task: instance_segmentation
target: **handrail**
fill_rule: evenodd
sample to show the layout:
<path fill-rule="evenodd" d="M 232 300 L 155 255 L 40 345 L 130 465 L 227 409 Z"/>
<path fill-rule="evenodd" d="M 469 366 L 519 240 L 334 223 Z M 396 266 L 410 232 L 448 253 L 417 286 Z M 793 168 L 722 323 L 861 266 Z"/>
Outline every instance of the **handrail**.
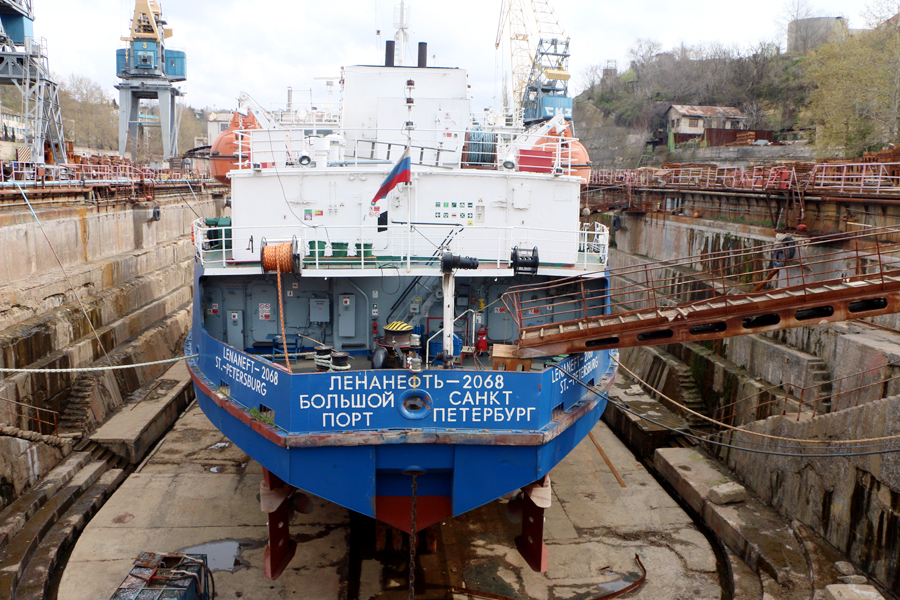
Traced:
<path fill-rule="evenodd" d="M 11 417 L 13 424 L 17 423 L 19 416 L 35 421 L 40 425 L 47 425 L 52 427 L 54 436 L 59 437 L 59 413 L 52 410 L 26 404 L 0 397 L 0 401 L 4 402 L 7 408 L 6 413 Z M 13 409 L 15 406 L 28 408 L 34 410 L 36 414 L 33 416 L 29 416 L 23 413 L 21 414 Z M 48 413 L 52 417 L 52 421 L 41 418 L 40 413 Z M 37 433 L 44 434 L 39 426 Z"/>
<path fill-rule="evenodd" d="M 546 134 L 528 142 L 529 146 L 521 146 L 522 142 L 508 132 L 471 129 L 455 131 L 416 129 L 417 135 L 433 132 L 436 140 L 447 140 L 426 144 L 420 140 L 412 142 L 410 156 L 412 164 L 428 168 L 474 168 L 570 176 L 574 176 L 585 165 L 576 165 L 573 155 L 573 145 L 577 138 Z M 314 152 L 307 142 L 311 139 L 304 128 L 286 128 L 275 130 L 236 130 L 236 170 L 241 171 L 259 169 L 296 169 L 313 168 L 288 158 L 304 150 L 315 160 Z M 328 158 L 328 167 L 346 167 L 387 166 L 398 161 L 406 145 L 402 140 L 402 131 L 396 130 L 396 140 L 358 138 L 348 139 L 339 159 Z M 503 162 L 512 157 L 514 164 L 513 169 L 504 169 Z M 479 142 L 470 137 L 476 134 L 480 137 L 489 136 L 489 141 Z M 391 133 L 380 128 L 379 134 Z M 444 138 L 447 134 L 459 137 Z"/>
<path fill-rule="evenodd" d="M 311 225 L 251 226 L 207 226 L 204 219 L 196 219 L 193 224 L 195 254 L 202 265 L 223 268 L 236 265 L 234 245 L 239 238 L 243 245 L 251 235 L 257 242 L 264 236 L 268 244 L 298 241 L 304 268 L 366 269 L 387 262 L 437 270 L 434 247 L 441 243 L 441 248 L 459 254 L 461 242 L 470 245 L 466 250 L 482 262 L 498 269 L 509 269 L 509 253 L 516 240 L 527 239 L 530 244 L 564 253 L 574 259 L 571 265 L 587 271 L 605 270 L 608 258 L 608 230 L 557 229 L 516 226 L 481 226 L 463 227 L 457 224 L 389 224 L 387 232 L 369 234 L 358 225 L 338 226 Z M 457 235 L 450 238 L 445 237 L 447 229 L 460 228 L 471 237 Z M 471 249 L 473 243 L 482 250 Z M 380 241 L 383 247 L 374 247 Z M 334 256 L 336 249 L 341 256 Z"/>
<path fill-rule="evenodd" d="M 18 161 L 11 161 L 9 173 L 0 169 L 0 187 L 17 185 L 32 186 L 40 185 L 45 187 L 78 184 L 115 184 L 145 182 L 157 183 L 171 181 L 213 181 L 196 172 L 167 169 L 157 169 L 141 168 L 129 165 L 70 164 L 50 165 Z"/>
<path fill-rule="evenodd" d="M 571 277 L 544 283 L 510 287 L 506 293 L 517 308 L 512 316 L 520 328 L 529 327 L 532 321 L 552 308 L 555 316 L 572 315 L 562 321 L 579 319 L 586 311 L 605 306 L 618 316 L 623 317 L 645 311 L 709 302 L 726 296 L 735 300 L 755 294 L 764 294 L 800 283 L 809 288 L 829 283 L 852 284 L 872 278 L 875 267 L 881 275 L 886 271 L 896 276 L 900 267 L 900 228 L 886 226 L 853 233 L 823 236 L 813 239 L 799 239 L 739 250 L 727 250 L 607 270 L 607 277 L 618 284 L 601 291 L 587 287 L 583 278 Z M 845 243 L 848 248 L 835 250 L 825 246 Z M 559 291 L 574 286 L 576 290 L 563 296 Z M 852 242 L 861 247 L 854 253 Z M 546 309 L 534 315 L 534 308 Z M 770 278 L 774 269 L 778 275 L 775 279 Z M 761 281 L 763 286 L 753 289 Z"/>
<path fill-rule="evenodd" d="M 650 187 L 665 187 L 695 189 L 711 189 L 751 191 L 798 191 L 806 193 L 826 192 L 850 194 L 854 193 L 874 195 L 900 195 L 900 163 L 823 163 L 810 166 L 808 172 L 798 171 L 798 166 L 776 165 L 745 167 L 717 167 L 713 165 L 704 166 L 644 168 L 640 169 L 592 169 L 589 185 L 593 187 L 617 187 L 627 185 Z"/>

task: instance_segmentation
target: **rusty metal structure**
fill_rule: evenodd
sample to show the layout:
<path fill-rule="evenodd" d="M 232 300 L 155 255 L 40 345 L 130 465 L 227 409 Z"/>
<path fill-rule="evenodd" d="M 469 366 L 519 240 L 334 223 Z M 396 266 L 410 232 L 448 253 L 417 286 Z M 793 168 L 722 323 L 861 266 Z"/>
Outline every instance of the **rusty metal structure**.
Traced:
<path fill-rule="evenodd" d="M 862 221 L 870 225 L 886 225 L 874 207 L 900 204 L 900 162 L 790 163 L 744 167 L 719 167 L 709 164 L 681 165 L 664 165 L 659 168 L 593 170 L 583 195 L 583 206 L 593 212 L 620 210 L 630 213 L 666 213 L 721 218 L 776 228 L 789 228 L 802 223 L 819 232 L 840 232 L 848 230 L 847 222 Z M 899 215 L 887 215 L 896 223 Z"/>
<path fill-rule="evenodd" d="M 39 433 L 59 436 L 59 425 L 60 417 L 59 412 L 14 401 L 0 396 L 0 410 L 8 416 L 9 421 L 22 429 Z"/>
<path fill-rule="evenodd" d="M 775 243 L 745 250 L 716 252 L 608 270 L 609 288 L 600 291 L 575 278 L 510 288 L 503 299 L 520 330 L 513 355 L 520 359 L 569 353 L 690 341 L 696 342 L 900 312 L 900 229 L 887 227 L 806 239 L 786 237 Z M 547 313 L 565 317 L 551 324 L 534 325 Z"/>

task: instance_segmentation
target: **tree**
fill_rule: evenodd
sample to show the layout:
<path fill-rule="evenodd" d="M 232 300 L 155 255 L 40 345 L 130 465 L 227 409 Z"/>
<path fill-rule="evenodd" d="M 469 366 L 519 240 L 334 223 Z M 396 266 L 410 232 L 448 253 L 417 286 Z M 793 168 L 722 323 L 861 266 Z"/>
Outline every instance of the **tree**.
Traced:
<path fill-rule="evenodd" d="M 811 97 L 810 112 L 813 122 L 817 127 L 816 145 L 828 147 L 843 146 L 848 156 L 860 156 L 864 150 L 877 148 L 884 144 L 897 141 L 900 134 L 900 33 L 900 27 L 886 25 L 837 42 L 823 45 L 810 56 L 809 78 L 814 87 Z"/>
<path fill-rule="evenodd" d="M 808 84 L 804 76 L 805 60 L 784 54 L 776 43 L 764 42 L 745 50 L 716 43 L 699 46 L 682 45 L 663 53 L 659 44 L 650 40 L 639 40 L 631 50 L 631 69 L 620 77 L 618 85 L 603 85 L 599 92 L 594 90 L 590 97 L 604 114 L 613 115 L 617 125 L 655 130 L 665 128 L 664 113 L 669 104 L 735 106 L 748 114 L 750 127 L 761 129 L 791 129 L 796 122 L 800 108 L 805 104 Z"/>
<path fill-rule="evenodd" d="M 117 119 L 114 114 L 114 103 L 101 84 L 87 77 L 73 74 L 68 79 L 61 82 L 59 87 L 60 103 L 66 137 L 77 145 L 96 150 L 112 150 L 118 147 Z"/>
<path fill-rule="evenodd" d="M 178 148 L 181 153 L 194 148 L 196 138 L 206 137 L 207 133 L 206 128 L 206 121 L 207 113 L 197 110 L 186 105 L 181 105 L 177 109 L 180 113 L 180 122 L 178 136 Z"/>

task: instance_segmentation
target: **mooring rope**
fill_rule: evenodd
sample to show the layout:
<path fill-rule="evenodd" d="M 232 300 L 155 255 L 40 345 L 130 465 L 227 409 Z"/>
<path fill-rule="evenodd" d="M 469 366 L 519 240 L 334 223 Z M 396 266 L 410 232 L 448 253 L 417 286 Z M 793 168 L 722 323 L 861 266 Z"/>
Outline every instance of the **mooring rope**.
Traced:
<path fill-rule="evenodd" d="M 126 365 L 113 365 L 101 367 L 52 368 L 40 368 L 36 369 L 18 368 L 0 368 L 0 373 L 69 373 L 88 372 L 111 371 L 143 367 L 176 362 L 183 360 L 197 358 L 200 354 L 191 354 L 163 360 L 141 363 Z"/>

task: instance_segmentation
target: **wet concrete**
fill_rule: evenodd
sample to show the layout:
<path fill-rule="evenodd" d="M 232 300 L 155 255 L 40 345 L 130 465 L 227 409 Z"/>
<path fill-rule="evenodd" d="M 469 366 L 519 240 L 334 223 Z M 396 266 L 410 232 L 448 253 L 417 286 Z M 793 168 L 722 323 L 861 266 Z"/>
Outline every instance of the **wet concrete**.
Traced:
<path fill-rule="evenodd" d="M 617 437 L 602 423 L 597 423 L 592 432 L 627 486 L 622 488 L 590 440 L 586 440 L 552 471 L 553 505 L 545 513 L 545 537 L 549 553 L 549 567 L 547 573 L 533 573 L 515 549 L 513 541 L 520 528 L 507 520 L 505 501 L 493 502 L 443 525 L 442 532 L 452 584 L 517 598 L 586 600 L 627 586 L 641 575 L 634 556 L 638 554 L 648 573 L 646 583 L 627 597 L 639 599 L 701 599 L 718 600 L 723 596 L 716 557 L 704 534 Z"/>
<path fill-rule="evenodd" d="M 232 568 L 218 571 L 213 575 L 220 598 L 272 599 L 277 598 L 341 598 L 342 578 L 347 566 L 349 515 L 344 508 L 313 498 L 315 509 L 312 515 L 295 515 L 290 527 L 298 544 L 298 552 L 284 574 L 276 582 L 265 579 L 262 570 L 264 545 L 267 538 L 266 515 L 260 511 L 257 496 L 263 469 L 217 431 L 195 405 L 175 425 L 141 471 L 130 476 L 81 534 L 60 581 L 59 600 L 92 600 L 109 597 L 129 571 L 140 551 L 175 552 L 200 546 L 225 547 L 220 543 L 238 540 L 240 555 L 227 558 Z M 240 568 L 234 568 L 234 560 L 240 561 Z"/>
<path fill-rule="evenodd" d="M 315 497 L 313 514 L 293 516 L 291 535 L 298 543 L 297 553 L 282 577 L 273 582 L 263 577 L 262 561 L 267 529 L 256 498 L 263 469 L 222 436 L 195 405 L 179 420 L 142 469 L 130 477 L 90 523 L 75 546 L 60 583 L 59 600 L 92 600 L 108 597 L 125 577 L 139 552 L 206 552 L 215 558 L 215 581 L 220 598 L 394 599 L 408 597 L 406 547 L 375 554 L 373 522 Z M 640 575 L 634 556 L 638 554 L 648 570 L 648 581 L 632 598 L 721 599 L 717 560 L 706 538 L 687 515 L 603 423 L 598 423 L 593 432 L 627 485 L 622 489 L 589 439 L 582 444 L 553 471 L 553 504 L 546 514 L 545 536 L 549 549 L 549 571 L 533 573 L 515 549 L 514 539 L 520 529 L 506 518 L 506 501 L 496 501 L 441 525 L 438 532 L 439 552 L 419 558 L 417 598 L 448 598 L 447 583 L 520 598 L 582 600 L 624 586 Z"/>

